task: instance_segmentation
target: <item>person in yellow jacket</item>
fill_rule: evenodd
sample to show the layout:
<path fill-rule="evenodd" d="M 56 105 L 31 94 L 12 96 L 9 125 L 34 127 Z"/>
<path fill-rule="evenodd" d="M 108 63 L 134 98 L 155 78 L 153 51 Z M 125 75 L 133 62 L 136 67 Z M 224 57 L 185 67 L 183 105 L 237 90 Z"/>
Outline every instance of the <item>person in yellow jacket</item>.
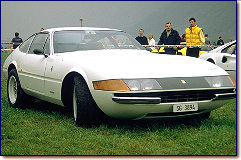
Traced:
<path fill-rule="evenodd" d="M 191 18 L 189 19 L 190 27 L 189 27 L 185 30 L 186 34 L 186 45 L 204 45 L 205 43 L 205 39 L 202 28 L 201 28 L 196 25 L 196 21 L 195 18 Z M 198 58 L 199 54 L 200 48 L 190 47 L 189 49 L 188 47 L 186 54 L 187 56 L 196 57 Z"/>

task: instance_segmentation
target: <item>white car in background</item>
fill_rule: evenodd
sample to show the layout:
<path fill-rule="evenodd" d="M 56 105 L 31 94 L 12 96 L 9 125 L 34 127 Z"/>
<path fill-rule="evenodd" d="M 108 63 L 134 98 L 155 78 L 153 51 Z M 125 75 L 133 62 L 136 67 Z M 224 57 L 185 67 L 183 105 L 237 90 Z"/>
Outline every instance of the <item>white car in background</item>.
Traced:
<path fill-rule="evenodd" d="M 217 65 L 222 68 L 230 74 L 232 78 L 236 81 L 236 45 L 236 40 L 231 42 L 230 42 L 223 45 L 213 50 L 208 52 L 209 53 L 204 53 L 199 57 L 202 59 L 208 61 Z"/>
<path fill-rule="evenodd" d="M 120 30 L 99 28 L 79 27 L 71 27 L 69 28 L 58 28 L 50 29 L 34 34 L 13 51 L 4 62 L 3 69 L 4 75 L 8 77 L 7 86 L 8 100 L 11 107 L 23 107 L 28 100 L 28 96 L 32 96 L 55 104 L 72 108 L 73 112 L 73 118 L 77 124 L 91 124 L 100 122 L 103 114 L 113 118 L 124 119 L 159 118 L 164 117 L 172 117 L 197 116 L 208 118 L 211 111 L 227 103 L 230 98 L 236 97 L 235 85 L 227 73 L 221 68 L 215 65 L 196 58 L 179 56 L 152 54 L 144 49 L 135 39 L 126 33 Z"/>

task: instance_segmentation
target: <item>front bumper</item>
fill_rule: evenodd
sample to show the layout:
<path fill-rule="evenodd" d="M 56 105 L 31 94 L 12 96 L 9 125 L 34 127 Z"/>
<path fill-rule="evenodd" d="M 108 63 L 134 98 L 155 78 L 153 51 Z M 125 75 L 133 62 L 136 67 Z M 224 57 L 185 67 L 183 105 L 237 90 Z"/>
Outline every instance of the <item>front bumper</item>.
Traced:
<path fill-rule="evenodd" d="M 215 94 L 216 97 L 212 100 L 216 100 L 214 101 L 218 100 L 222 100 L 225 99 L 226 100 L 234 98 L 236 98 L 236 93 L 225 93 L 223 94 Z"/>
<path fill-rule="evenodd" d="M 160 104 L 161 102 L 161 98 L 159 97 L 119 97 L 113 96 L 112 99 L 114 102 L 121 104 Z M 236 93 L 224 93 L 222 94 L 215 94 L 215 97 L 212 99 L 210 100 L 215 100 L 213 101 L 220 100 L 231 99 L 236 97 Z"/>
<path fill-rule="evenodd" d="M 202 92 L 205 90 L 195 90 L 197 91 L 189 90 L 182 90 L 176 94 L 176 91 L 156 92 L 118 92 L 94 91 L 92 94 L 97 104 L 102 111 L 107 115 L 113 118 L 124 119 L 140 119 L 167 118 L 176 117 L 191 116 L 209 112 L 217 108 L 222 106 L 228 102 L 232 98 L 236 97 L 235 88 L 228 88 L 224 89 L 216 89 L 208 90 L 208 92 Z M 173 113 L 173 106 L 177 104 L 186 104 L 188 103 L 198 103 L 198 111 L 177 113 Z M 187 96 L 187 92 L 192 93 Z"/>

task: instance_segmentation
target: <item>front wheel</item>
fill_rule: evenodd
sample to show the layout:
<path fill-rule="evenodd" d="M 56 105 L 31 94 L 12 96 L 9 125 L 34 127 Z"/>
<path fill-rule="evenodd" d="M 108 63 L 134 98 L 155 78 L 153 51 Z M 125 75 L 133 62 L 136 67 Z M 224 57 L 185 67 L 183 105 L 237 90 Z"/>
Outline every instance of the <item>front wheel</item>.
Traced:
<path fill-rule="evenodd" d="M 77 125 L 80 125 L 89 126 L 98 124 L 103 113 L 102 112 L 98 107 L 93 98 L 85 81 L 82 77 L 78 76 L 76 76 L 75 78 L 74 76 L 73 95 L 73 118 Z"/>
<path fill-rule="evenodd" d="M 21 87 L 19 80 L 19 78 L 17 74 L 17 71 L 14 69 L 12 69 L 9 73 L 7 84 L 7 91 L 8 99 L 10 106 L 14 108 L 19 107 L 23 108 L 24 106 L 24 102 L 25 102 L 24 100 L 26 96 L 24 92 Z"/>

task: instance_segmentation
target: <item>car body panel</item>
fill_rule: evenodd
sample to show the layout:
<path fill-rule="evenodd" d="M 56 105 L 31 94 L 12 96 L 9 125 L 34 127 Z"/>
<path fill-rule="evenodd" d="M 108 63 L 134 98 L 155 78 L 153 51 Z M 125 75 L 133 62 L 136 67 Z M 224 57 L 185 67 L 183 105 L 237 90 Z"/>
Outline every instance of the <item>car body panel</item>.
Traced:
<path fill-rule="evenodd" d="M 137 78 L 153 78 L 176 77 L 188 77 L 192 76 L 195 77 L 221 75 L 226 75 L 226 72 L 212 64 L 207 63 L 195 58 L 189 57 L 183 58 L 182 56 L 162 55 L 151 54 L 147 51 L 115 50 L 106 50 L 105 53 L 100 53 L 103 51 L 98 51 L 74 52 L 62 55 L 63 59 L 66 59 L 66 63 L 70 64 L 72 63 L 76 64 L 86 71 L 88 70 L 87 74 L 91 79 L 96 80 L 100 79 L 102 76 L 101 80 L 112 79 L 118 79 L 122 78 L 126 79 Z M 191 65 L 202 65 L 205 64 L 202 69 L 198 67 L 194 69 L 189 67 Z M 133 63 L 137 63 L 137 65 L 133 65 Z M 84 58 L 83 62 L 80 60 Z M 106 58 L 108 55 L 108 59 Z"/>

